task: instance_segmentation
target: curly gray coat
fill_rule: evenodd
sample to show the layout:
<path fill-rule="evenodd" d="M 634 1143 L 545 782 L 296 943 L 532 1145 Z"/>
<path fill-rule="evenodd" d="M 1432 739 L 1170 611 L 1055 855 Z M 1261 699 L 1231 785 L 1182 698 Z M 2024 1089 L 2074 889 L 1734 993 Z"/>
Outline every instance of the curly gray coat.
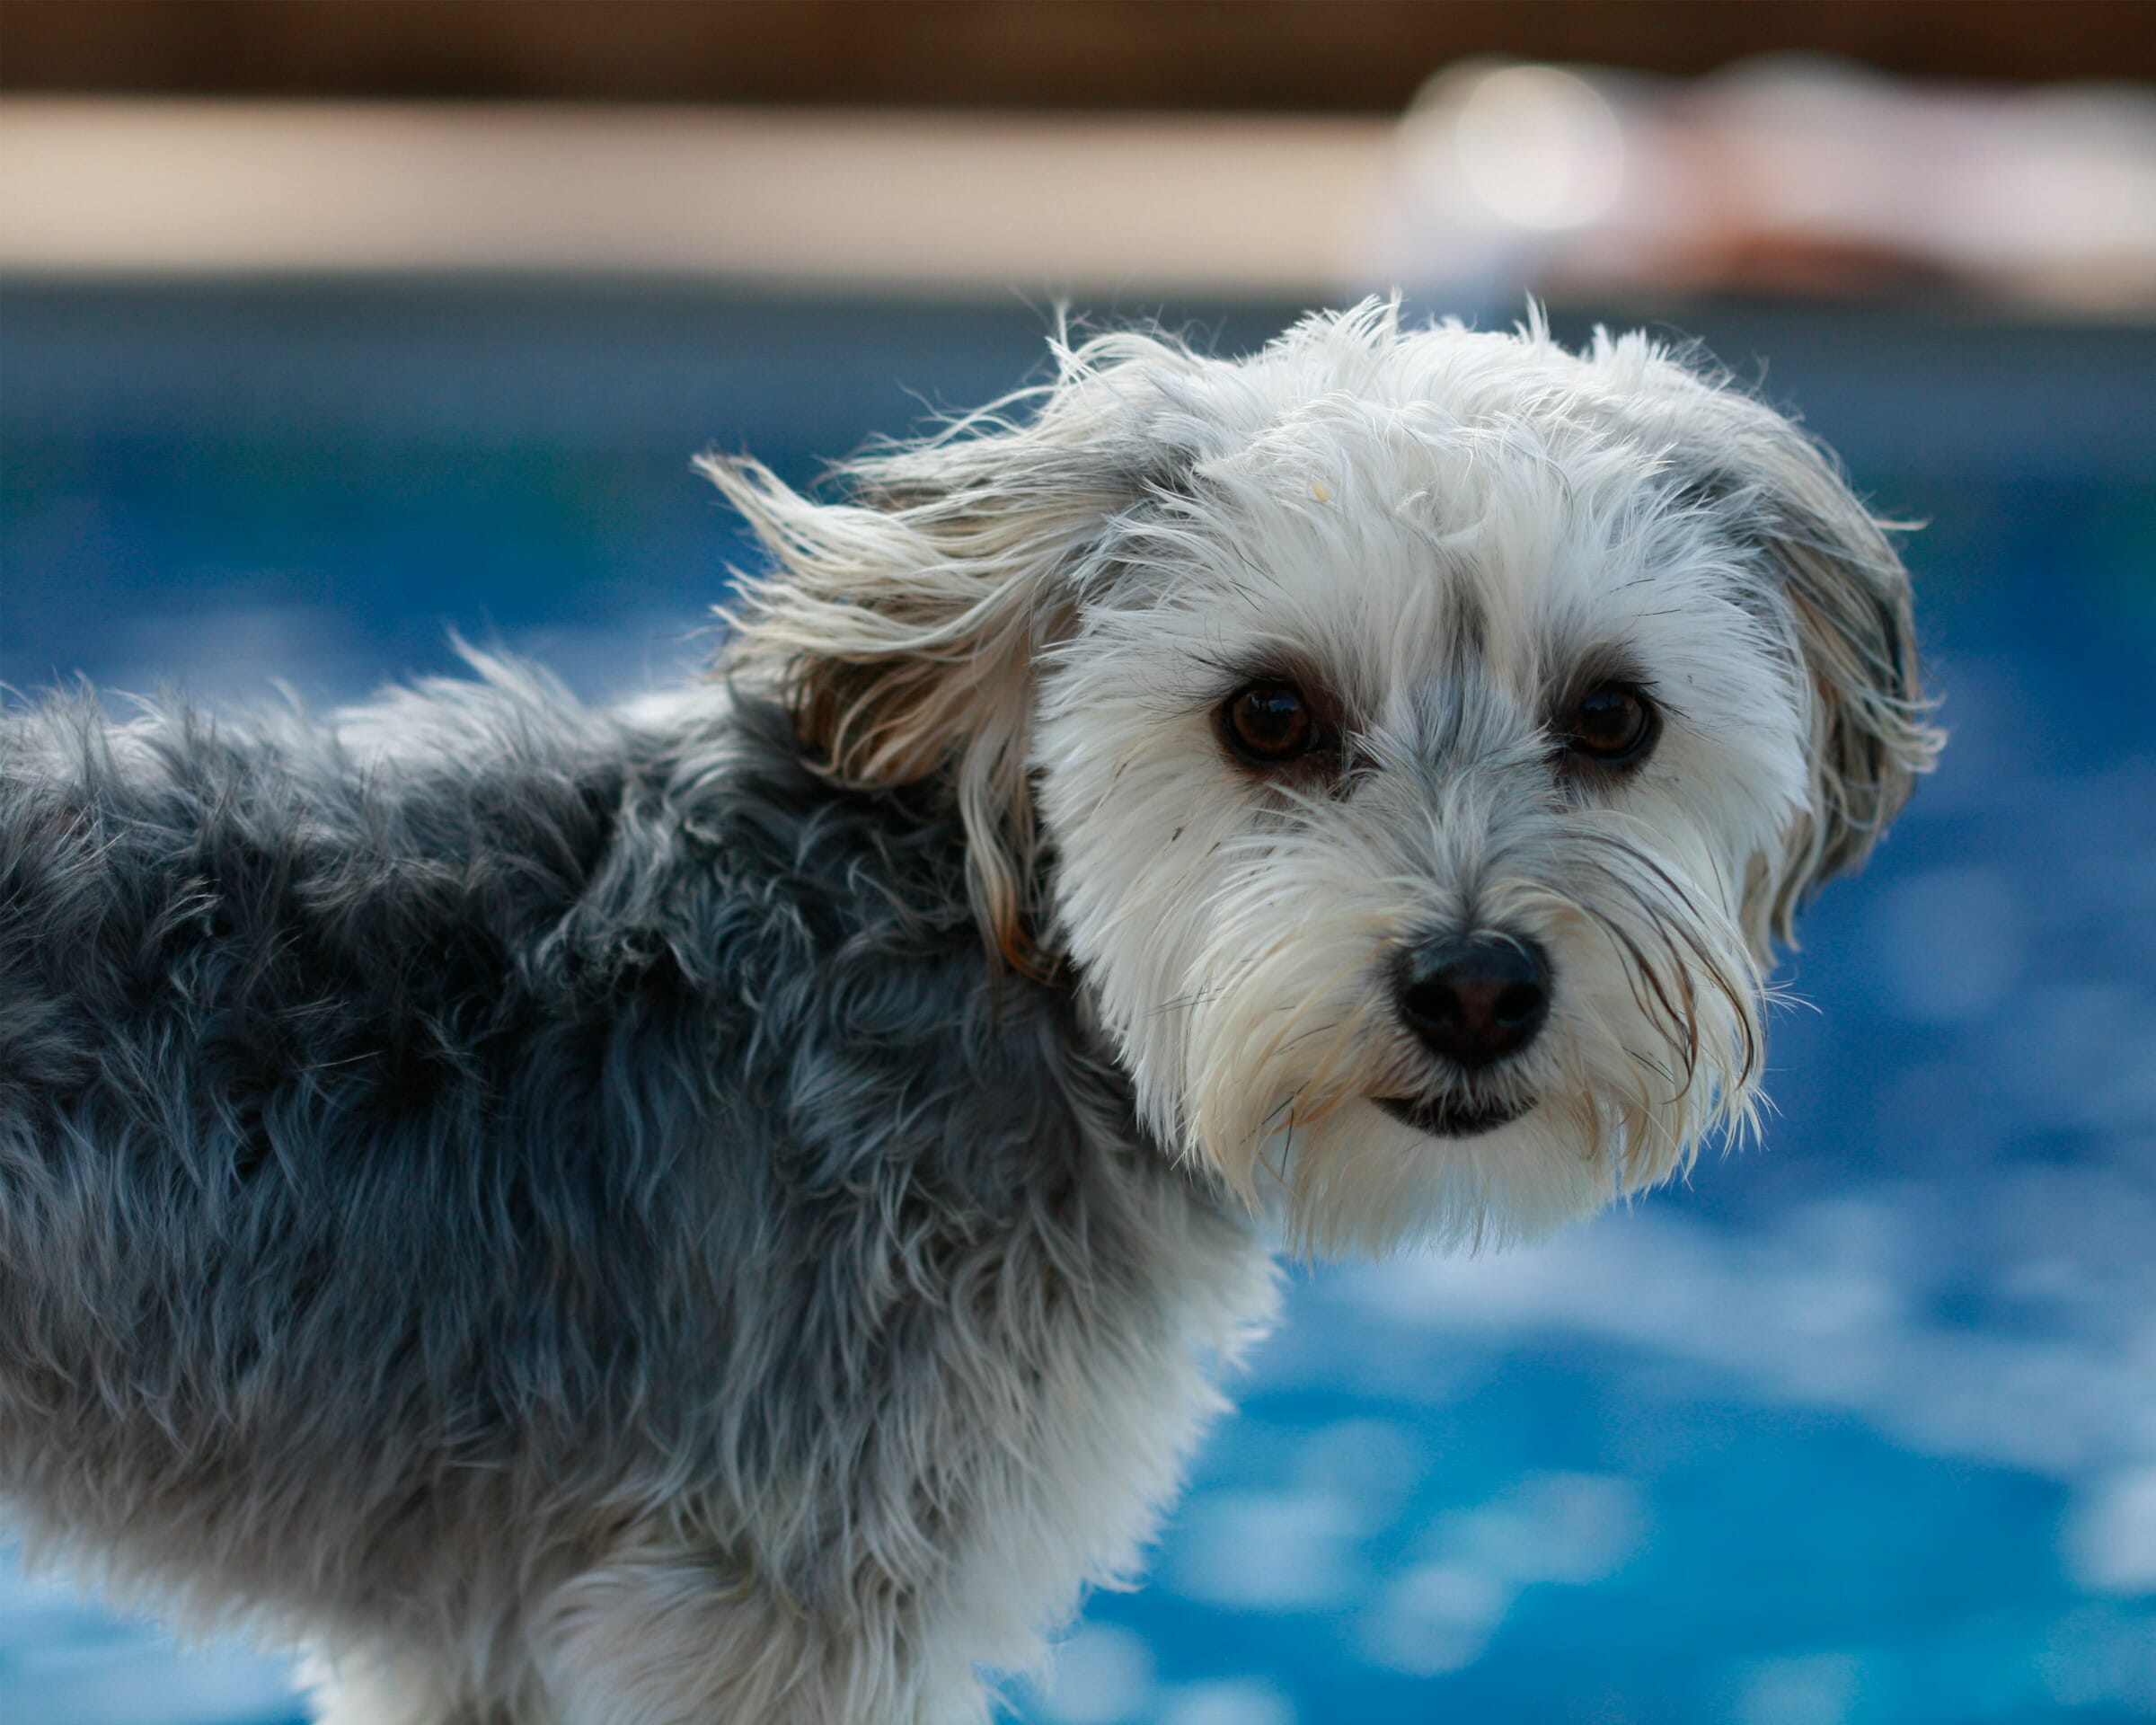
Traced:
<path fill-rule="evenodd" d="M 1023 1658 L 1038 1621 L 1068 1608 L 1080 1572 L 1127 1563 L 1209 1398 L 1204 1357 L 1268 1308 L 1270 1276 L 1250 1225 L 1140 1142 L 1127 1095 L 1063 990 L 983 965 L 957 820 L 921 795 L 840 791 L 803 769 L 782 713 L 713 687 L 646 721 L 586 710 L 530 673 L 488 664 L 485 680 L 407 692 L 340 731 L 292 719 L 230 723 L 171 706 L 114 730 L 82 698 L 0 721 L 0 1483 L 31 1531 L 216 1612 L 237 1604 L 324 1654 L 331 1718 L 398 1721 L 889 1719 L 970 1714 L 983 1704 L 974 1661 Z"/>

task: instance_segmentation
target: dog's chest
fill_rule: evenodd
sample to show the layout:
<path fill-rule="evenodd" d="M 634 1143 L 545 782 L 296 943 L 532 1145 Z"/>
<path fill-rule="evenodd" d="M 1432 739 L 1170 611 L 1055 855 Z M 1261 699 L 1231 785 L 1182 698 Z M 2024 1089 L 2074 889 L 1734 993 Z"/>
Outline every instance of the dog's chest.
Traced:
<path fill-rule="evenodd" d="M 1021 1565 L 1005 1583 L 1021 1592 L 1128 1563 L 1215 1397 L 1210 1383 L 1222 1360 L 1268 1319 L 1274 1304 L 1272 1269 L 1250 1224 L 1139 1137 L 1127 1088 L 1085 1031 L 1074 1002 L 1060 990 L 990 969 L 964 899 L 956 833 L 897 800 L 837 794 L 777 765 L 736 780 L 729 818 L 708 827 L 714 880 L 698 945 L 712 956 L 714 1109 L 728 1190 L 706 1216 L 726 1272 L 712 1319 L 735 1391 L 729 1470 L 760 1458 L 779 1501 L 800 1492 L 850 1502 L 853 1532 L 891 1562 L 903 1551 L 951 1579 Z"/>

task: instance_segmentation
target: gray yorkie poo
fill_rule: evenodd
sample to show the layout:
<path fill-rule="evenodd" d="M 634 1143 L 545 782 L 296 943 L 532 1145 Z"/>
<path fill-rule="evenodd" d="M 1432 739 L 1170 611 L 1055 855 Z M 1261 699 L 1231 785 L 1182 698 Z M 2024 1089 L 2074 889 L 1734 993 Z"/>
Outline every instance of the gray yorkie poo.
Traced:
<path fill-rule="evenodd" d="M 1567 353 L 1545 333 L 1410 328 L 1374 304 L 1308 322 L 1241 362 L 1132 332 L 1061 349 L 1054 383 L 843 468 L 844 500 L 812 501 L 747 459 L 702 464 L 771 553 L 738 594 L 718 679 L 605 712 L 498 661 L 315 723 L 156 708 L 114 725 L 84 696 L 0 719 L 0 1490 L 31 1543 L 208 1619 L 234 1614 L 312 1651 L 333 1725 L 943 1725 L 989 1711 L 980 1668 L 1026 1663 L 1089 1579 L 1130 1574 L 1216 1396 L 1213 1379 L 1273 1310 L 1268 1231 L 1305 1252 L 1502 1243 L 1661 1181 L 1754 1107 L 1770 946 L 1812 886 L 1860 860 L 1931 757 L 1902 565 L 1821 451 L 1772 411 L 1635 336 Z"/>

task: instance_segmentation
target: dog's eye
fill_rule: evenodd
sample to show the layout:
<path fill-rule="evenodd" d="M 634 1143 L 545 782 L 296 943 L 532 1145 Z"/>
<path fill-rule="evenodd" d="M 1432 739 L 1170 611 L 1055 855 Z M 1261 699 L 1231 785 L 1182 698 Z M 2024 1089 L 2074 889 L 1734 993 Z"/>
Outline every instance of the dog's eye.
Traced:
<path fill-rule="evenodd" d="M 1317 740 L 1318 725 L 1307 698 L 1294 684 L 1277 679 L 1250 684 L 1232 696 L 1221 710 L 1223 733 L 1232 749 L 1246 760 L 1261 765 L 1281 764 L 1307 753 Z"/>
<path fill-rule="evenodd" d="M 1606 684 L 1591 690 L 1576 706 L 1568 719 L 1566 743 L 1571 752 L 1606 766 L 1626 766 L 1642 760 L 1659 733 L 1659 720 L 1654 706 L 1640 691 L 1624 685 Z"/>

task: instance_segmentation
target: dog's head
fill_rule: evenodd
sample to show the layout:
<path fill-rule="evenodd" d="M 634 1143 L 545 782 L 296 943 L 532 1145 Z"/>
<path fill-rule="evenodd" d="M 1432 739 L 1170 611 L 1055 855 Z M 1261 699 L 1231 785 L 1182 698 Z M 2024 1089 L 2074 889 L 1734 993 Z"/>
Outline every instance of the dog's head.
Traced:
<path fill-rule="evenodd" d="M 1029 969 L 1066 962 L 1106 1027 L 1156 1132 L 1254 1200 L 1279 1191 L 1298 1241 L 1313 1249 L 1510 1237 L 1546 1228 L 1678 1170 L 1706 1134 L 1747 1118 L 1762 1066 L 1761 995 L 1770 944 L 1811 886 L 1860 860 L 1936 750 L 1918 686 L 1906 575 L 1884 536 L 1815 444 L 1773 411 L 1638 337 L 1602 338 L 1576 357 L 1545 334 L 1403 329 L 1392 306 L 1312 318 L 1249 360 L 1215 361 L 1153 334 L 1113 334 L 1059 350 L 1054 383 L 845 468 L 846 500 L 816 503 L 745 460 L 705 464 L 774 555 L 737 606 L 730 668 L 782 690 L 812 757 L 851 783 L 947 778 L 968 829 L 976 908 L 994 952 Z"/>

